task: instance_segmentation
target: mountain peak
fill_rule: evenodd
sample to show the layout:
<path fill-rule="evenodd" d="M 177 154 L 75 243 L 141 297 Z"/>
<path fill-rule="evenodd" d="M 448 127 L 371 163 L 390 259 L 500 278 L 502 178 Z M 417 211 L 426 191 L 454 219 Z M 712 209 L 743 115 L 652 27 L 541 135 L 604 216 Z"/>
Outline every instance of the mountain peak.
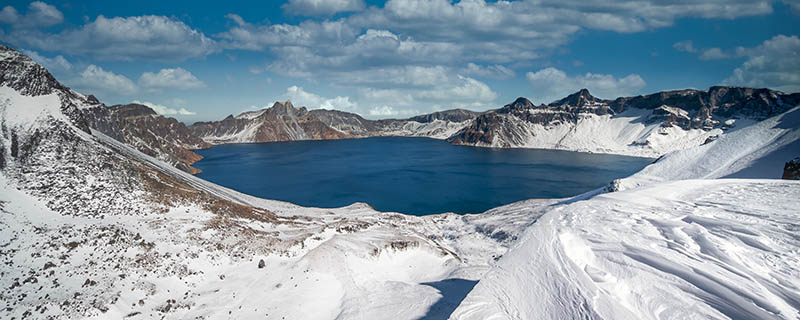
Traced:
<path fill-rule="evenodd" d="M 267 110 L 266 114 L 276 115 L 280 116 L 281 115 L 290 115 L 295 116 L 306 112 L 306 108 L 296 108 L 289 99 L 283 102 L 277 101 Z"/>
<path fill-rule="evenodd" d="M 42 66 L 35 62 L 30 58 L 16 50 L 6 46 L 0 45 L 0 86 L 8 86 L 27 96 L 35 96 L 44 95 L 52 93 L 57 89 L 68 89 L 62 85 Z"/>
<path fill-rule="evenodd" d="M 591 95 L 588 89 L 584 88 L 560 100 L 555 101 L 549 104 L 551 106 L 559 106 L 568 105 L 580 107 L 590 102 L 597 102 L 601 100 Z"/>

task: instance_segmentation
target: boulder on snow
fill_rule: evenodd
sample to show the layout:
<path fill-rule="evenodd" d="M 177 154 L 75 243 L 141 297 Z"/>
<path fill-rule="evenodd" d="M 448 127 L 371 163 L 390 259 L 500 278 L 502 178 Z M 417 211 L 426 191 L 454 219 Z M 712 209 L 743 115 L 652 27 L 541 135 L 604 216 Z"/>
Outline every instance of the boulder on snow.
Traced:
<path fill-rule="evenodd" d="M 258 263 L 258 267 L 259 269 L 263 269 L 265 266 L 266 265 L 264 260 L 263 259 L 259 259 L 261 260 Z"/>
<path fill-rule="evenodd" d="M 783 176 L 782 174 L 782 179 L 791 180 L 800 180 L 800 157 L 797 157 L 792 160 L 786 163 L 784 167 Z"/>

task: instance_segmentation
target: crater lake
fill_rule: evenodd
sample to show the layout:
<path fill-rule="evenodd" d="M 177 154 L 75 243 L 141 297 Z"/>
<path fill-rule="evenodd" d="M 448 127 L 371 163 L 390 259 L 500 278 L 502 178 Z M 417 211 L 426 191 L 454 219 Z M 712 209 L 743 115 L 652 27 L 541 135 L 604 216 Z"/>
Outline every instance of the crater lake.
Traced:
<path fill-rule="evenodd" d="M 365 202 L 377 210 L 420 215 L 448 212 L 465 213 L 479 213 L 498 206 L 532 198 L 561 198 L 577 195 L 606 185 L 614 179 L 628 176 L 640 170 L 654 159 L 615 155 L 536 149 L 508 149 L 486 148 L 453 145 L 443 140 L 413 137 L 377 137 L 360 139 L 280 142 L 249 144 L 227 144 L 196 151 L 205 158 L 193 165 L 202 170 L 199 177 L 223 186 L 258 197 L 285 201 L 304 206 L 330 208 L 346 206 L 356 202 Z"/>

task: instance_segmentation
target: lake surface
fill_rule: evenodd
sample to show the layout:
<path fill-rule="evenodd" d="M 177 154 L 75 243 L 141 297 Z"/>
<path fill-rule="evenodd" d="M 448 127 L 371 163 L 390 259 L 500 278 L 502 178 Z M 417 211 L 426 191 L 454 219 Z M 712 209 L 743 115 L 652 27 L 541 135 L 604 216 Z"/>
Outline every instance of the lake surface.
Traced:
<path fill-rule="evenodd" d="M 197 151 L 205 158 L 194 165 L 202 171 L 199 177 L 238 191 L 263 198 L 287 201 L 304 206 L 331 208 L 346 206 L 356 202 L 366 202 L 379 211 L 392 211 L 418 215 L 447 212 L 478 213 L 497 206 L 532 198 L 558 198 L 572 196 L 604 186 L 614 179 L 629 176 L 650 163 L 654 159 L 611 155 L 535 149 L 494 149 L 451 145 L 445 141 L 425 138 L 393 137 L 325 141 L 303 141 L 253 144 L 228 144 Z"/>

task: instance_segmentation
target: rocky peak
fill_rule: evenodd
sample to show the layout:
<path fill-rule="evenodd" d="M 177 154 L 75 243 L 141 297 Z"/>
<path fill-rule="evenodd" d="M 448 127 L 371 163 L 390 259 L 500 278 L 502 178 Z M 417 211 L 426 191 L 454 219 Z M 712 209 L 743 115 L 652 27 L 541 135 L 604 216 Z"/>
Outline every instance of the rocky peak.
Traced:
<path fill-rule="evenodd" d="M 120 117 L 125 118 L 147 116 L 154 116 L 158 114 L 155 111 L 149 107 L 139 104 L 129 104 L 125 105 L 115 105 L 111 107 L 115 113 Z"/>
<path fill-rule="evenodd" d="M 480 113 L 476 112 L 462 109 L 454 109 L 450 110 L 441 111 L 409 118 L 408 120 L 423 123 L 428 123 L 432 122 L 436 120 L 440 120 L 456 122 L 461 122 L 473 119 Z"/>
<path fill-rule="evenodd" d="M 588 89 L 584 88 L 560 100 L 555 101 L 549 104 L 549 106 L 558 107 L 567 105 L 575 107 L 581 107 L 585 105 L 601 102 L 603 101 L 591 95 Z"/>
<path fill-rule="evenodd" d="M 46 69 L 23 54 L 9 47 L 0 45 L 0 86 L 7 86 L 12 88 L 24 95 L 35 96 L 50 94 L 59 89 L 67 89 L 57 81 Z"/>
<path fill-rule="evenodd" d="M 516 111 L 520 111 L 536 107 L 531 101 L 523 97 L 519 97 L 511 103 L 504 106 L 496 112 L 501 113 L 508 113 Z"/>
<path fill-rule="evenodd" d="M 272 107 L 270 107 L 263 115 L 280 116 L 287 115 L 292 116 L 296 116 L 301 115 L 306 113 L 307 111 L 305 107 L 295 108 L 290 100 L 287 100 L 283 102 L 275 102 Z"/>

